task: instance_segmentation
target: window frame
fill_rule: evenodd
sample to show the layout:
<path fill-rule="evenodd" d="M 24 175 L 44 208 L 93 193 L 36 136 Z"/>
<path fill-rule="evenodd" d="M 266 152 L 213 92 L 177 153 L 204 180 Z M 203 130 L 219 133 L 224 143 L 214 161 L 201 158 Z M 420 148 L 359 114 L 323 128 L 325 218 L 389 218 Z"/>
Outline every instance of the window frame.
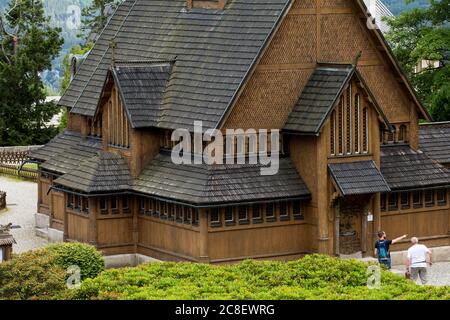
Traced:
<path fill-rule="evenodd" d="M 416 208 L 422 208 L 423 206 L 423 192 L 421 191 L 414 191 L 412 195 L 413 199 L 413 207 Z M 419 195 L 419 202 L 416 202 L 415 195 Z"/>
<path fill-rule="evenodd" d="M 400 205 L 401 209 L 408 209 L 410 208 L 410 204 L 411 200 L 410 201 L 411 196 L 409 192 L 401 192 L 400 195 Z M 403 202 L 403 201 L 405 198 L 406 196 L 406 203 Z"/>
<path fill-rule="evenodd" d="M 424 202 L 426 207 L 431 207 L 435 206 L 435 194 L 434 190 L 425 190 L 424 193 Z M 427 195 L 431 195 L 431 201 L 427 201 Z"/>
<path fill-rule="evenodd" d="M 443 206 L 447 204 L 447 189 L 439 189 L 437 190 L 436 191 L 436 198 L 438 206 Z M 441 201 L 439 198 L 439 193 L 441 193 L 441 191 L 443 195 L 443 199 Z"/>
<path fill-rule="evenodd" d="M 390 193 L 388 197 L 388 201 L 387 206 L 388 204 L 388 210 L 391 211 L 397 211 L 399 206 L 399 200 L 398 193 L 396 192 L 392 192 L 394 193 Z M 391 199 L 395 199 L 395 204 L 391 204 Z"/>

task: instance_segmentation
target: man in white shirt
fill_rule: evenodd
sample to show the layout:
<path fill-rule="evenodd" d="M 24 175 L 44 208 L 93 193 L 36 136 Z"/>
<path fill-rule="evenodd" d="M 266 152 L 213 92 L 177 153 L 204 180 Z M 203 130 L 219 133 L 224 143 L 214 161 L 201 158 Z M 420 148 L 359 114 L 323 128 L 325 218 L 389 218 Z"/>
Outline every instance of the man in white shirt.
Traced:
<path fill-rule="evenodd" d="M 427 262 L 431 267 L 432 263 L 432 252 L 424 245 L 418 243 L 419 241 L 417 237 L 411 238 L 412 247 L 409 248 L 407 254 L 406 268 L 410 273 L 412 281 L 417 281 L 418 276 L 424 286 L 427 282 Z"/>

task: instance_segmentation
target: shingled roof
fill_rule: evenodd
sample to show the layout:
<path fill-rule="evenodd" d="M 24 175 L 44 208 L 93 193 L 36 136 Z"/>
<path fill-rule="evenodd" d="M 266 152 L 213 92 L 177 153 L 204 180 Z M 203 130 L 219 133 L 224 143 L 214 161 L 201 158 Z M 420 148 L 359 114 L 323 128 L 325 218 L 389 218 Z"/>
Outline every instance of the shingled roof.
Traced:
<path fill-rule="evenodd" d="M 331 174 L 342 196 L 367 194 L 382 192 L 389 192 L 391 191 L 383 176 L 377 167 L 374 161 L 359 161 L 347 163 L 334 163 L 328 165 Z"/>
<path fill-rule="evenodd" d="M 54 181 L 55 185 L 60 185 L 67 188 L 89 193 L 98 193 L 112 191 L 124 191 L 130 189 L 131 177 L 127 163 L 118 155 L 111 153 L 102 151 L 93 157 L 81 162 L 79 166 Z"/>
<path fill-rule="evenodd" d="M 424 151 L 429 157 L 439 162 L 439 163 L 446 164 L 450 163 L 450 122 L 443 123 L 434 123 L 424 124 L 420 125 L 419 138 L 420 136 L 420 149 Z"/>
<path fill-rule="evenodd" d="M 41 170 L 49 171 L 64 174 L 78 166 L 83 161 L 96 155 L 101 149 L 101 141 L 93 138 L 82 139 L 80 133 L 67 130 L 57 136 L 44 146 L 30 153 L 30 159 L 37 160 L 43 162 L 40 166 Z"/>
<path fill-rule="evenodd" d="M 378 113 L 384 121 L 387 126 L 388 124 L 387 119 L 376 102 L 373 95 L 369 90 L 367 85 L 365 85 L 364 80 L 354 66 L 350 65 L 334 65 L 320 64 L 314 71 L 303 90 L 296 104 L 290 114 L 283 130 L 288 132 L 291 131 L 301 134 L 313 134 L 317 135 L 320 131 L 328 116 L 337 102 L 343 91 L 354 75 L 364 84 L 363 87 L 371 98 Z"/>
<path fill-rule="evenodd" d="M 392 190 L 399 190 L 418 189 L 443 186 L 450 186 L 450 171 L 439 163 L 429 157 L 422 151 L 415 151 L 407 146 L 383 146 L 381 149 L 381 172 Z"/>
<path fill-rule="evenodd" d="M 174 165 L 169 154 L 161 153 L 144 169 L 140 176 L 134 183 L 133 190 L 154 196 L 177 201 L 184 201 L 191 204 L 202 206 L 225 203 L 259 202 L 273 199 L 300 198 L 310 198 L 310 193 L 288 157 L 280 159 L 280 166 L 278 174 L 271 176 L 262 176 L 260 173 L 261 165 L 215 165 L 209 166 L 204 164 L 200 165 Z"/>
<path fill-rule="evenodd" d="M 292 0 L 229 0 L 224 10 L 198 9 L 186 10 L 186 0 L 126 0 L 118 8 L 89 55 L 83 63 L 59 104 L 71 108 L 71 113 L 94 116 L 104 82 L 111 63 L 111 54 L 110 41 L 114 38 L 115 44 L 115 58 L 119 61 L 145 60 L 176 61 L 163 100 L 163 108 L 158 127 L 171 129 L 192 127 L 194 120 L 203 120 L 205 128 L 215 127 L 233 101 L 250 70 L 289 6 Z"/>
<path fill-rule="evenodd" d="M 161 113 L 163 98 L 173 65 L 169 62 L 164 63 L 138 62 L 134 63 L 118 63 L 112 69 L 112 73 L 131 123 L 133 128 L 152 127 L 157 126 Z"/>

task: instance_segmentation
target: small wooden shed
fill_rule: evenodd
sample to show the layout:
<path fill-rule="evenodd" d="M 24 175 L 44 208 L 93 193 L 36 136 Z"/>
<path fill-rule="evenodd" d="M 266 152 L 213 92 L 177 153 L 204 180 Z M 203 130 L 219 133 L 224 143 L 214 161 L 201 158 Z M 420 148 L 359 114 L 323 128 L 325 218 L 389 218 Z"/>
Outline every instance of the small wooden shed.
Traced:
<path fill-rule="evenodd" d="M 0 263 L 10 260 L 12 257 L 13 245 L 15 242 L 14 237 L 9 233 L 10 225 L 6 226 L 0 226 Z"/>

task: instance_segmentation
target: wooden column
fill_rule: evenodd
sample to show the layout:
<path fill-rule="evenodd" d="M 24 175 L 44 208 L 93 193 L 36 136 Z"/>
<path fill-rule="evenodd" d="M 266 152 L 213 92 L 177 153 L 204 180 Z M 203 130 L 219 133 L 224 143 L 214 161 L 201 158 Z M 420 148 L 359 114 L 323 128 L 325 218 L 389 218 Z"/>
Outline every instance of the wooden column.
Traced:
<path fill-rule="evenodd" d="M 139 220 L 138 216 L 139 212 L 139 203 L 138 198 L 137 196 L 133 196 L 132 201 L 130 201 L 132 213 L 133 213 L 133 236 L 134 248 L 134 252 L 137 253 L 137 245 L 139 241 Z"/>
<path fill-rule="evenodd" d="M 335 212 L 334 231 L 335 254 L 337 256 L 341 255 L 340 254 L 340 209 L 340 205 L 338 201 L 337 200 L 335 207 L 334 206 Z"/>
<path fill-rule="evenodd" d="M 37 181 L 38 189 L 37 210 L 37 212 L 40 213 L 40 206 L 42 202 L 42 183 L 41 178 L 42 180 L 42 174 L 40 173 L 38 173 Z"/>
<path fill-rule="evenodd" d="M 361 248 L 363 257 L 364 257 L 367 251 L 367 221 L 368 211 L 370 206 L 369 205 L 371 200 L 369 200 L 369 201 L 364 207 L 364 209 L 362 215 L 361 237 Z"/>
<path fill-rule="evenodd" d="M 91 245 L 97 246 L 98 244 L 98 238 L 97 217 L 97 213 L 99 209 L 98 200 L 98 198 L 90 198 L 88 199 L 89 203 L 89 225 L 88 236 L 88 240 Z M 67 223 L 65 223 L 66 227 Z"/>
<path fill-rule="evenodd" d="M 200 209 L 199 213 L 199 217 L 200 239 L 200 254 L 199 261 L 203 263 L 209 263 L 210 261 L 209 256 L 209 252 L 208 241 L 209 243 L 208 234 L 208 209 Z"/>

